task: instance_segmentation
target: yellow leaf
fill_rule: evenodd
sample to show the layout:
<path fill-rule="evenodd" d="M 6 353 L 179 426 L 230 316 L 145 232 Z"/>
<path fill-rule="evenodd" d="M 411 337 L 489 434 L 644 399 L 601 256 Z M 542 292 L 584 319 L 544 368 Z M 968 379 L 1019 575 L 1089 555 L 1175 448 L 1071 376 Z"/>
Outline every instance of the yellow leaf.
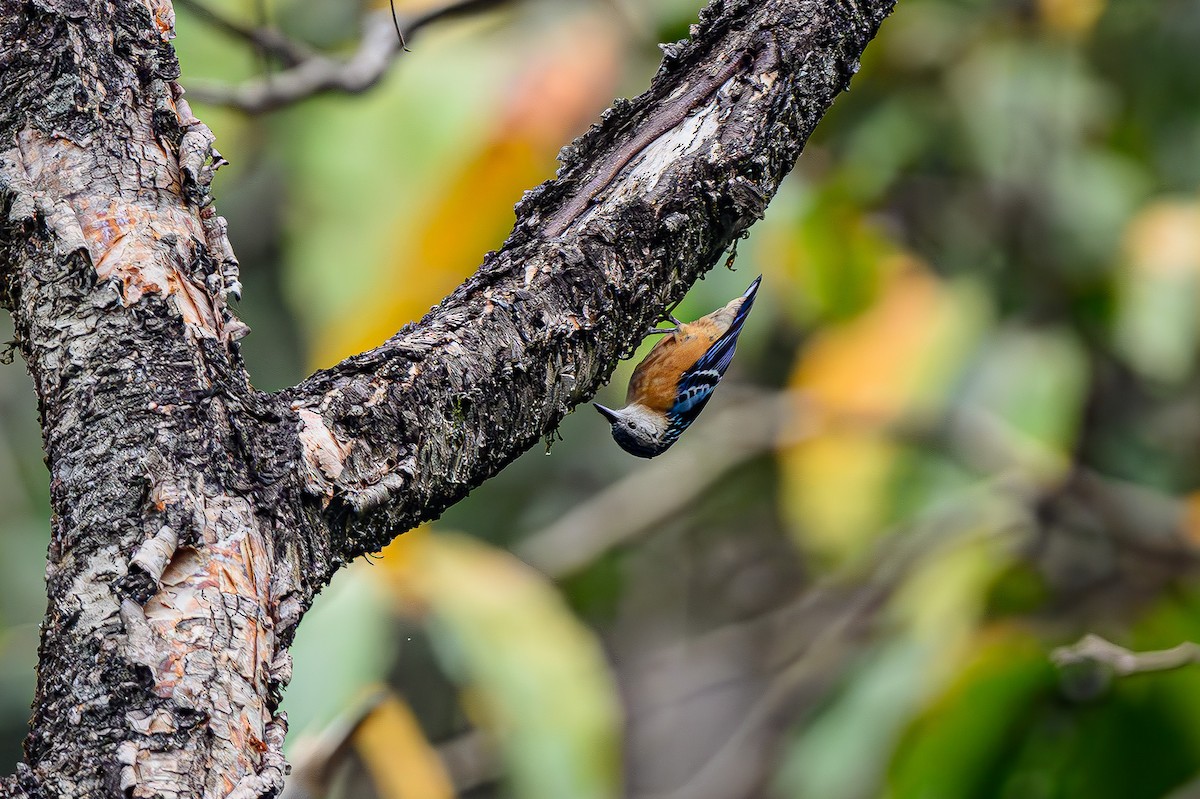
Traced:
<path fill-rule="evenodd" d="M 1179 382 L 1191 375 L 1197 348 L 1197 313 L 1200 308 L 1200 204 L 1192 201 L 1158 201 L 1147 206 L 1134 217 L 1125 232 L 1123 265 L 1118 275 L 1118 300 L 1115 343 L 1133 367 L 1147 377 L 1168 382 Z"/>
<path fill-rule="evenodd" d="M 821 331 L 799 357 L 789 384 L 806 398 L 795 418 L 815 434 L 781 454 L 784 510 L 796 534 L 808 549 L 837 561 L 855 555 L 889 523 L 891 510 L 890 490 L 900 450 L 889 438 L 888 427 L 901 418 L 935 410 L 976 334 L 977 319 L 983 315 L 972 295 L 948 287 L 915 259 L 894 256 L 884 267 L 885 285 L 876 303 L 859 316 Z"/>
<path fill-rule="evenodd" d="M 1152 274 L 1167 275 L 1200 271 L 1200 203 L 1192 201 L 1157 201 L 1147 206 L 1134 217 L 1125 233 L 1124 248 L 1133 270 Z"/>
<path fill-rule="evenodd" d="M 424 736 L 417 721 L 408 706 L 394 695 L 389 695 L 374 708 L 355 731 L 353 738 L 355 748 L 370 775 L 378 796 L 382 799 L 451 799 L 455 796 L 453 785 L 438 754 Z"/>
<path fill-rule="evenodd" d="M 851 321 L 827 328 L 802 355 L 793 377 L 793 386 L 803 388 L 817 406 L 842 416 L 855 415 L 878 421 L 890 421 L 907 407 L 920 388 L 919 355 L 935 344 L 938 318 L 945 292 L 942 283 L 915 261 L 897 264 L 889 285 L 878 303 Z"/>
<path fill-rule="evenodd" d="M 425 606 L 425 593 L 419 579 L 422 562 L 433 534 L 430 526 L 425 524 L 397 537 L 382 551 L 382 558 L 376 562 L 376 569 L 383 577 L 387 587 L 399 602 L 404 613 L 414 616 L 420 615 Z"/>
<path fill-rule="evenodd" d="M 1003 503 L 988 503 L 981 498 L 978 509 L 986 515 L 978 529 L 964 532 L 920 561 L 892 599 L 891 612 L 906 625 L 912 637 L 929 647 L 931 654 L 929 669 L 952 671 L 975 634 L 989 588 L 999 573 L 1011 563 L 1012 555 L 992 532 L 1006 523 Z"/>
<path fill-rule="evenodd" d="M 1038 10 L 1045 26 L 1055 32 L 1079 36 L 1088 34 L 1106 9 L 1106 0 L 1038 0 Z"/>
<path fill-rule="evenodd" d="M 1200 491 L 1193 491 L 1183 497 L 1181 527 L 1187 541 L 1194 545 L 1200 545 Z"/>
<path fill-rule="evenodd" d="M 380 343 L 407 323 L 418 319 L 479 267 L 482 254 L 500 246 L 514 222 L 513 206 L 523 192 L 553 175 L 556 155 L 563 142 L 580 133 L 612 97 L 620 67 L 620 38 L 602 17 L 587 15 L 583 21 L 561 32 L 556 44 L 539 56 L 505 92 L 491 132 L 457 169 L 441 176 L 435 195 L 430 197 L 414 239 L 404 237 L 411 228 L 405 219 L 398 223 L 395 242 L 389 249 L 394 255 L 381 285 L 370 286 L 359 302 L 363 312 L 337 319 L 313 342 L 315 365 L 326 366 Z"/>
<path fill-rule="evenodd" d="M 859 552 L 887 522 L 887 509 L 879 497 L 888 489 L 898 449 L 877 432 L 843 430 L 824 432 L 786 456 L 785 479 L 792 488 L 785 498 L 789 517 L 800 520 L 793 528 L 799 533 L 805 548 L 836 562 Z"/>

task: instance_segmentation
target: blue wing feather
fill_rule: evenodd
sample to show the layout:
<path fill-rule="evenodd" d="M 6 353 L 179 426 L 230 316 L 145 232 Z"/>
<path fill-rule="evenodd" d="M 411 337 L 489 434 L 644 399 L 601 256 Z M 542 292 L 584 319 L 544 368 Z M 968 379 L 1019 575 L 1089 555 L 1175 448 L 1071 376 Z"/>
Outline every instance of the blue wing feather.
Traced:
<path fill-rule="evenodd" d="M 719 377 L 724 374 L 731 362 L 736 347 L 736 343 L 751 309 L 761 280 L 760 275 L 743 294 L 745 300 L 738 309 L 728 329 L 718 338 L 704 355 L 684 375 L 685 379 L 689 374 L 710 371 L 716 371 Z"/>
<path fill-rule="evenodd" d="M 752 306 L 761 279 L 760 275 L 744 293 L 745 300 L 738 309 L 730 326 L 680 379 L 674 403 L 667 414 L 670 424 L 667 437 L 673 442 L 693 422 L 707 403 L 717 385 L 729 366 L 735 353 L 737 340 Z"/>

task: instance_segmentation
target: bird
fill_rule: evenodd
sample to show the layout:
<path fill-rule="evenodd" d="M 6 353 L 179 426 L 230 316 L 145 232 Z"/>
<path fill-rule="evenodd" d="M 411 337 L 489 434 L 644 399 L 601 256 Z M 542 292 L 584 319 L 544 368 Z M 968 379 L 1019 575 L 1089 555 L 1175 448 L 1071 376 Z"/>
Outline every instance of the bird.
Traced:
<path fill-rule="evenodd" d="M 667 314 L 675 328 L 653 328 L 648 334 L 665 334 L 631 375 L 624 409 L 612 409 L 597 403 L 592 404 L 610 423 L 613 438 L 622 449 L 637 457 L 652 458 L 666 451 L 696 419 L 707 403 L 732 360 L 740 333 L 753 303 L 763 276 L 759 275 L 744 293 L 717 310 L 691 323 L 685 323 Z"/>

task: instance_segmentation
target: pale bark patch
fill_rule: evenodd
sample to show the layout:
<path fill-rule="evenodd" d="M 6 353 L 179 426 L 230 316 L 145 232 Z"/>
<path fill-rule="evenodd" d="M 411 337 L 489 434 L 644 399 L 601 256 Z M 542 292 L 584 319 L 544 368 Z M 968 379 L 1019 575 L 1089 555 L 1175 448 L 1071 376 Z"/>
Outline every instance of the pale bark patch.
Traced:
<path fill-rule="evenodd" d="M 0 154 L 0 177 L 25 190 L 28 200 L 14 205 L 10 216 L 42 214 L 65 255 L 80 250 L 86 251 L 99 279 L 112 281 L 119 286 L 122 302 L 128 306 L 153 293 L 171 300 L 189 329 L 200 336 L 226 341 L 239 339 L 249 331 L 243 323 L 219 312 L 207 287 L 195 283 L 190 265 L 209 236 L 198 216 L 175 202 L 158 202 L 156 192 L 138 192 L 138 201 L 125 200 L 99 175 L 103 174 L 95 153 L 86 144 L 27 128 L 18 135 L 18 146 Z M 149 163 L 166 200 L 179 191 L 179 170 L 156 141 L 127 142 L 142 163 Z"/>
<path fill-rule="evenodd" d="M 252 507 L 244 500 L 223 496 L 206 496 L 202 487 L 176 493 L 177 500 L 191 504 L 203 546 L 171 546 L 177 535 L 162 530 L 139 549 L 133 562 L 146 561 L 143 569 L 152 575 L 159 561 L 170 550 L 169 560 L 158 576 L 159 590 L 142 607 L 127 599 L 120 608 L 133 660 L 150 670 L 153 694 L 170 702 L 176 710 L 203 714 L 214 759 L 227 765 L 210 775 L 203 797 L 227 797 L 250 779 L 258 789 L 282 776 L 283 756 L 268 743 L 277 737 L 273 727 L 282 723 L 267 708 L 268 684 L 279 679 L 274 620 L 271 613 L 271 555 L 268 542 L 254 525 Z M 122 749 L 122 786 L 132 797 L 183 796 L 190 779 L 203 764 L 190 762 L 194 754 L 172 747 L 164 749 L 144 739 Z M 132 730 L 147 736 L 179 727 L 178 714 L 158 710 L 126 718 Z"/>
<path fill-rule="evenodd" d="M 169 41 L 175 37 L 175 16 L 171 0 L 143 0 L 145 4 L 150 10 L 160 37 L 164 42 Z"/>
<path fill-rule="evenodd" d="M 326 504 L 333 495 L 334 485 L 343 472 L 348 451 L 336 438 L 319 413 L 302 407 L 298 410 L 299 426 L 298 436 L 306 466 L 305 479 L 306 486 L 313 495 L 323 497 Z"/>
<path fill-rule="evenodd" d="M 169 525 L 164 525 L 155 536 L 145 542 L 138 550 L 130 561 L 130 565 L 139 568 L 157 583 L 175 554 L 178 543 L 178 536 Z"/>

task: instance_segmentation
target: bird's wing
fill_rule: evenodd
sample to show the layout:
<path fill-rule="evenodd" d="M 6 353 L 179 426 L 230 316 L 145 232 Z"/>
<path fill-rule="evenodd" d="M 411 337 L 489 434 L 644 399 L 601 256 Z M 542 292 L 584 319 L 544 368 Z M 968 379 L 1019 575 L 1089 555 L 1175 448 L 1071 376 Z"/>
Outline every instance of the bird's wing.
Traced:
<path fill-rule="evenodd" d="M 689 423 L 699 413 L 720 380 L 721 374 L 714 370 L 696 372 L 692 371 L 686 374 L 679 384 L 675 400 L 669 412 L 669 416 L 676 417 L 686 417 L 690 415 Z"/>
<path fill-rule="evenodd" d="M 679 433 L 692 423 L 706 404 L 716 386 L 728 368 L 734 355 L 738 338 L 751 309 L 761 279 L 761 275 L 747 290 L 729 326 L 691 367 L 684 372 L 677 387 L 675 399 L 668 413 L 674 427 L 678 427 Z"/>

